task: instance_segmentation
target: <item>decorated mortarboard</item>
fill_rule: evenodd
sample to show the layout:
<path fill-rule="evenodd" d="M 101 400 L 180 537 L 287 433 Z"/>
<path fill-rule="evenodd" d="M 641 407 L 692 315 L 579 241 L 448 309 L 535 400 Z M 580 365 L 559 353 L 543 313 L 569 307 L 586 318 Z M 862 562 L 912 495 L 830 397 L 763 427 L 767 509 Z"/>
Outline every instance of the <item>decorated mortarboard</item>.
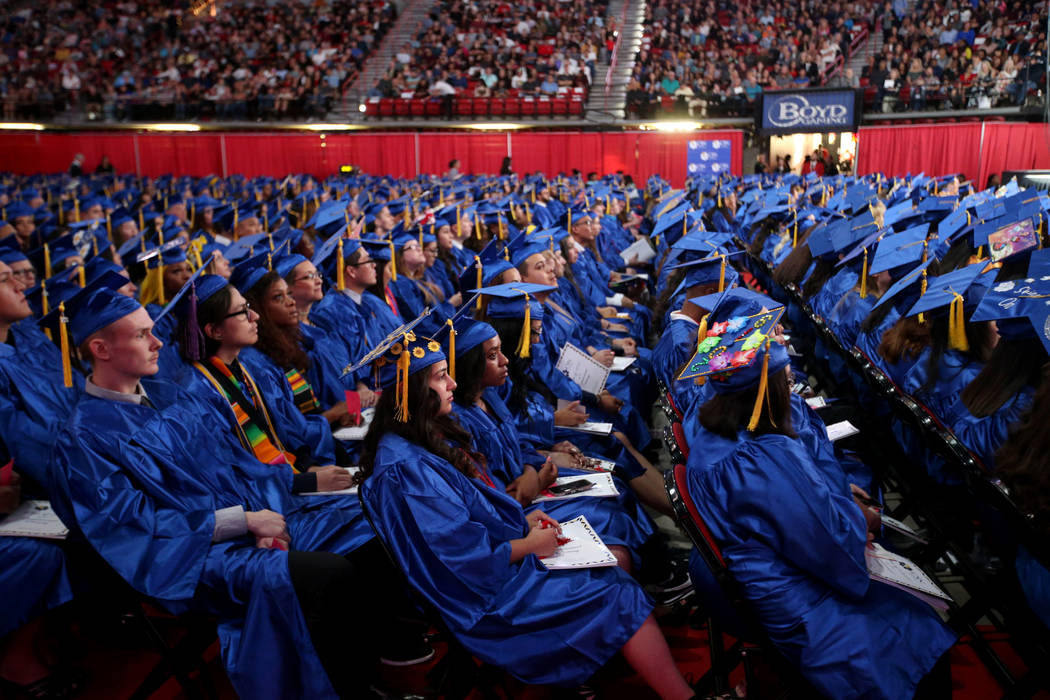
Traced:
<path fill-rule="evenodd" d="M 417 372 L 439 362 L 447 359 L 437 340 L 415 334 L 414 330 L 431 312 L 427 308 L 420 316 L 396 329 L 357 362 L 344 369 L 343 375 L 352 374 L 367 365 L 373 365 L 377 371 L 378 377 L 377 385 L 385 389 L 394 388 L 395 392 L 396 419 L 402 422 L 408 421 L 410 415 L 408 401 L 408 377 Z"/>
<path fill-rule="evenodd" d="M 972 316 L 973 321 L 997 321 L 999 335 L 1004 338 L 1019 340 L 1036 335 L 1050 355 L 1050 260 L 1030 264 L 1027 278 L 1000 282 L 992 286 L 983 297 Z"/>
<path fill-rule="evenodd" d="M 789 362 L 787 350 L 770 336 L 784 312 L 784 307 L 779 305 L 752 313 L 742 313 L 720 321 L 711 320 L 728 300 L 722 299 L 700 325 L 697 350 L 686 364 L 679 376 L 680 380 L 704 378 L 710 380 L 712 388 L 719 393 L 735 393 L 758 385 L 758 391 L 748 427 L 749 432 L 756 429 L 764 405 L 768 403 L 767 392 L 769 375 L 781 371 Z"/>
<path fill-rule="evenodd" d="M 1023 252 L 1040 248 L 1040 238 L 1036 223 L 1033 219 L 1028 217 L 1017 220 L 1011 221 L 1014 217 L 1003 217 L 999 220 L 977 225 L 974 229 L 974 246 L 987 246 L 987 253 L 992 260 L 997 262 Z"/>

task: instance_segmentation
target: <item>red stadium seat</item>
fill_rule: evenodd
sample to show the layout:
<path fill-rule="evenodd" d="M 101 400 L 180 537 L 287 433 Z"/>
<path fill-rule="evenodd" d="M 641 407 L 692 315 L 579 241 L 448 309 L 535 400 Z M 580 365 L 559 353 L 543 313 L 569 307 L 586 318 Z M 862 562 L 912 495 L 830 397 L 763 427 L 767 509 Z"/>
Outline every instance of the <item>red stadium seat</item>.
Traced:
<path fill-rule="evenodd" d="M 552 112 L 552 101 L 547 97 L 542 97 L 536 101 L 536 113 L 537 117 L 544 116 L 551 116 Z"/>
<path fill-rule="evenodd" d="M 442 114 L 442 109 L 440 100 L 430 99 L 426 101 L 425 110 L 425 115 L 428 117 L 440 117 Z"/>
<path fill-rule="evenodd" d="M 490 98 L 474 98 L 472 113 L 474 117 L 484 117 L 488 116 Z"/>
<path fill-rule="evenodd" d="M 500 117 L 504 116 L 505 110 L 505 100 L 502 98 L 489 98 L 488 102 L 489 104 L 489 115 L 493 117 Z"/>
<path fill-rule="evenodd" d="M 551 101 L 552 112 L 552 116 L 567 116 L 569 112 L 569 100 L 559 96 Z"/>
<path fill-rule="evenodd" d="M 396 117 L 404 117 L 411 116 L 411 99 L 397 99 L 394 105 L 394 109 Z"/>
<path fill-rule="evenodd" d="M 425 116 L 427 99 L 425 98 L 413 98 L 410 102 L 410 114 L 414 117 L 421 117 Z"/>
<path fill-rule="evenodd" d="M 580 97 L 574 97 L 569 102 L 568 109 L 570 115 L 579 116 L 584 113 L 584 99 Z"/>
<path fill-rule="evenodd" d="M 468 117 L 472 116 L 473 104 L 472 98 L 462 97 L 454 99 L 454 114 L 463 117 Z"/>
<path fill-rule="evenodd" d="M 382 98 L 379 104 L 379 115 L 382 117 L 393 117 L 395 112 L 394 105 L 395 100 L 391 98 Z"/>
<path fill-rule="evenodd" d="M 526 97 L 521 100 L 521 115 L 524 117 L 535 117 L 537 113 L 536 98 Z"/>
<path fill-rule="evenodd" d="M 522 115 L 521 99 L 517 97 L 509 97 L 504 100 L 504 114 L 508 117 L 517 117 Z"/>
<path fill-rule="evenodd" d="M 370 98 L 366 104 L 366 116 L 370 118 L 375 118 L 380 116 L 380 104 L 381 100 L 378 98 Z"/>

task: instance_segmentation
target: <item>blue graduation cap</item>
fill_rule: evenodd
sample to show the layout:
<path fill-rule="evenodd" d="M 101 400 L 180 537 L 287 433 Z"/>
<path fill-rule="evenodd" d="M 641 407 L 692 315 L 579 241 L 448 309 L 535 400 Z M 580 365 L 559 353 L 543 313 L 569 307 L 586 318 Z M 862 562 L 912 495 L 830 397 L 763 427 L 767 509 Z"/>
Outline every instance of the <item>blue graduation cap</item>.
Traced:
<path fill-rule="evenodd" d="M 518 346 L 515 350 L 518 357 L 529 357 L 532 340 L 531 321 L 544 318 L 543 305 L 533 298 L 538 293 L 553 291 L 558 287 L 520 282 L 515 282 L 469 290 L 490 299 L 486 311 L 488 317 L 494 319 L 524 319 Z"/>
<path fill-rule="evenodd" d="M 268 249 L 249 258 L 240 261 L 233 269 L 229 282 L 242 293 L 246 293 L 250 290 L 270 271 L 273 255 Z"/>
<path fill-rule="evenodd" d="M 696 286 L 718 283 L 718 291 L 723 292 L 729 286 L 733 286 L 738 282 L 739 276 L 735 269 L 728 266 L 728 258 L 734 256 L 743 254 L 744 250 L 728 254 L 720 254 L 705 258 L 677 264 L 667 269 L 672 270 L 686 269 L 681 285 L 684 290 Z"/>
<path fill-rule="evenodd" d="M 1000 220 L 978 225 L 974 230 L 974 246 L 987 246 L 989 255 L 993 261 L 1000 261 L 1022 252 L 1040 248 L 1040 239 L 1035 222 L 1032 218 L 1024 218 L 1010 222 L 1006 220 L 1012 217 L 1004 217 Z"/>
<path fill-rule="evenodd" d="M 924 223 L 900 233 L 883 237 L 875 251 L 873 259 L 869 268 L 869 274 L 874 275 L 886 270 L 890 270 L 903 267 L 920 261 L 926 249 L 926 241 L 929 229 L 929 223 Z"/>
<path fill-rule="evenodd" d="M 934 262 L 934 258 L 931 257 L 908 272 L 890 286 L 890 288 L 878 299 L 873 308 L 874 309 L 896 298 L 907 290 L 927 274 L 927 268 Z M 902 299 L 908 299 L 905 297 L 899 297 Z"/>
<path fill-rule="evenodd" d="M 1029 268 L 1027 278 L 1000 282 L 990 287 L 972 315 L 972 321 L 996 321 L 1000 337 L 1017 340 L 1031 337 L 1033 333 L 1042 343 L 1048 354 L 1050 354 L 1050 261 L 1037 264 L 1033 261 Z"/>
<path fill-rule="evenodd" d="M 947 313 L 949 320 L 949 345 L 954 349 L 965 351 L 969 349 L 965 331 L 965 310 L 974 310 L 994 276 L 995 270 L 988 270 L 988 274 L 983 274 L 986 267 L 985 263 L 978 262 L 933 278 L 928 278 L 926 290 L 905 316 L 930 313 Z"/>
<path fill-rule="evenodd" d="M 137 301 L 115 291 L 127 283 L 127 279 L 118 274 L 109 273 L 65 302 L 65 314 L 73 346 L 79 346 L 92 335 L 100 330 L 142 308 Z"/>

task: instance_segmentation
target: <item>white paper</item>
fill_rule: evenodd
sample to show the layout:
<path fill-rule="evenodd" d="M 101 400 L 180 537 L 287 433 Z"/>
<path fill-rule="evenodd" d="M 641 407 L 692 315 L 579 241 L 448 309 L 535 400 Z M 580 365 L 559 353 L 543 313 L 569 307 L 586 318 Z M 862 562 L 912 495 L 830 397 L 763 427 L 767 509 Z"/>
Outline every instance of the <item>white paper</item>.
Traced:
<path fill-rule="evenodd" d="M 923 600 L 937 609 L 946 610 L 952 598 L 947 594 L 915 564 L 906 558 L 886 550 L 876 543 L 873 543 L 864 551 L 870 578 L 907 592 Z"/>
<path fill-rule="evenodd" d="M 829 440 L 833 442 L 859 433 L 859 430 L 848 421 L 842 421 L 827 426 L 827 432 Z"/>
<path fill-rule="evenodd" d="M 582 497 L 614 497 L 620 495 L 610 473 L 598 473 L 594 474 L 574 475 L 557 478 L 555 486 L 580 480 L 587 480 L 595 485 L 591 488 L 580 493 L 563 495 L 541 495 L 534 499 L 533 503 L 565 500 Z"/>
<path fill-rule="evenodd" d="M 632 264 L 632 258 L 636 258 L 638 263 L 647 263 L 655 257 L 656 252 L 652 246 L 646 238 L 639 238 L 628 247 L 619 253 L 625 264 Z"/>
<path fill-rule="evenodd" d="M 637 361 L 637 357 L 622 357 L 618 356 L 613 358 L 613 363 L 610 369 L 613 372 L 623 372 Z"/>
<path fill-rule="evenodd" d="M 352 486 L 348 488 L 334 491 L 305 492 L 298 494 L 302 496 L 326 496 L 349 495 L 356 495 L 358 491 L 358 486 Z M 360 471 L 360 467 L 350 467 L 346 470 L 350 472 L 351 476 L 355 475 Z"/>
<path fill-rule="evenodd" d="M 360 425 L 354 426 L 347 426 L 333 432 L 333 437 L 342 441 L 358 441 L 363 440 L 372 421 L 374 416 L 375 408 L 366 408 L 361 411 L 361 421 Z"/>
<path fill-rule="evenodd" d="M 561 350 L 557 363 L 556 368 L 571 379 L 585 391 L 596 395 L 600 393 L 604 387 L 610 372 L 609 368 L 596 361 L 584 351 L 570 343 L 566 343 Z"/>
<path fill-rule="evenodd" d="M 914 529 L 902 522 L 882 513 L 880 515 L 881 523 L 885 526 L 899 533 L 907 536 L 922 544 L 927 544 L 927 541 L 918 535 Z"/>
<path fill-rule="evenodd" d="M 573 430 L 590 434 L 606 436 L 612 433 L 613 423 L 586 421 L 578 426 L 558 426 L 569 430 Z"/>
<path fill-rule="evenodd" d="M 818 409 L 826 406 L 826 402 L 824 398 L 818 396 L 805 399 L 808 406 L 813 409 Z"/>
<path fill-rule="evenodd" d="M 617 566 L 617 559 L 595 532 L 585 517 L 581 515 L 571 520 L 561 523 L 562 536 L 569 539 L 568 543 L 558 547 L 551 556 L 540 558 L 541 562 L 549 569 L 572 569 Z"/>
<path fill-rule="evenodd" d="M 11 536 L 34 537 L 52 539 L 66 539 L 68 535 L 68 530 L 51 508 L 48 501 L 40 500 L 26 500 L 15 511 L 5 517 L 0 522 L 0 536 Z"/>

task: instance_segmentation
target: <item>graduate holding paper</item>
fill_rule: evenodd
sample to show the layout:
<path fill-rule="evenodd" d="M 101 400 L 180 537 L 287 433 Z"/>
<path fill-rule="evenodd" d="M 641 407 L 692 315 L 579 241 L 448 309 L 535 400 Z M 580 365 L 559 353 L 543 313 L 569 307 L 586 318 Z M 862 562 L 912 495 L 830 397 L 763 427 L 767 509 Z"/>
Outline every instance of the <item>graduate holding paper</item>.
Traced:
<path fill-rule="evenodd" d="M 361 492 L 379 533 L 414 586 L 439 610 L 450 629 L 470 652 L 528 682 L 572 686 L 582 684 L 619 650 L 662 698 L 689 698 L 694 694 L 675 667 L 659 628 L 650 616 L 651 605 L 642 589 L 618 567 L 549 572 L 538 557 L 551 554 L 557 546 L 557 528 L 542 526 L 551 521 L 538 510 L 526 517 L 517 501 L 487 481 L 479 465 L 482 456 L 470 450 L 470 435 L 450 416 L 456 384 L 448 375 L 448 363 L 439 343 L 405 327 L 363 359 L 379 365 L 384 391 L 365 442 Z"/>

